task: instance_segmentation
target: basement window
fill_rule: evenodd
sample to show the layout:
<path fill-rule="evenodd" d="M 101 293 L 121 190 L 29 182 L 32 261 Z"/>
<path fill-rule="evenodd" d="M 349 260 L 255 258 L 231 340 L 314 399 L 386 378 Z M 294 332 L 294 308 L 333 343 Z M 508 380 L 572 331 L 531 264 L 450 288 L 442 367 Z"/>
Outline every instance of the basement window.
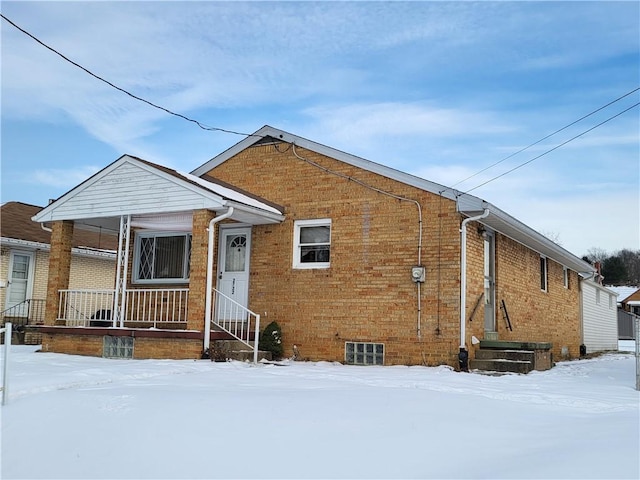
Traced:
<path fill-rule="evenodd" d="M 376 343 L 354 342 L 345 342 L 345 363 L 352 365 L 384 365 L 384 344 Z"/>
<path fill-rule="evenodd" d="M 302 220 L 294 222 L 294 249 L 293 268 L 301 269 L 324 268 L 329 268 L 330 264 L 331 234 L 331 219 L 319 219 L 317 220 Z"/>
<path fill-rule="evenodd" d="M 108 358 L 126 358 L 131 359 L 133 358 L 134 338 L 132 337 L 108 336 L 103 336 L 103 357 Z"/>

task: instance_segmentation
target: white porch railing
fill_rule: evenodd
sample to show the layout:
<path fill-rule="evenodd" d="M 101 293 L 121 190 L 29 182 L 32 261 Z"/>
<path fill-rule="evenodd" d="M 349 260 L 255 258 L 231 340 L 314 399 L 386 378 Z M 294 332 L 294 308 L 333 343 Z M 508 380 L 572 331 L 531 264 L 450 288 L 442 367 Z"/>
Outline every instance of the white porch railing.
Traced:
<path fill-rule="evenodd" d="M 260 321 L 260 315 L 255 313 L 221 292 L 214 288 L 215 300 L 215 317 L 213 321 L 214 326 L 226 332 L 249 347 L 253 350 L 254 357 L 253 362 L 257 363 L 259 343 Z"/>
<path fill-rule="evenodd" d="M 63 320 L 67 326 L 91 326 L 92 320 L 94 324 L 99 322 L 108 323 L 112 318 L 114 294 L 114 290 L 93 290 L 86 289 L 82 290 L 59 290 L 60 299 L 57 320 Z"/>
<path fill-rule="evenodd" d="M 133 289 L 124 291 L 125 299 L 125 311 L 120 313 L 123 323 L 132 323 L 147 324 L 152 326 L 182 323 L 187 322 L 188 289 Z M 64 321 L 67 326 L 112 326 L 114 315 L 114 308 L 115 290 L 59 290 L 60 300 L 57 320 Z"/>
<path fill-rule="evenodd" d="M 123 313 L 125 322 L 152 323 L 154 327 L 159 323 L 167 324 L 174 323 L 186 323 L 187 319 L 188 289 L 132 289 L 125 292 L 127 311 Z"/>

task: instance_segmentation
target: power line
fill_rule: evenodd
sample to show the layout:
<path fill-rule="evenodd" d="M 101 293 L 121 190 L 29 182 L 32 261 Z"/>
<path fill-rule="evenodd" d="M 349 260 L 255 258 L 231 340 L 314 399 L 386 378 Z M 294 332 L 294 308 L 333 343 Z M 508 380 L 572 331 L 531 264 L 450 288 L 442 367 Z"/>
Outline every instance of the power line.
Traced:
<path fill-rule="evenodd" d="M 640 86 L 633 90 L 604 105 L 569 124 L 559 129 L 535 142 L 521 149 L 498 161 L 462 180 L 450 186 L 454 187 L 476 176 L 501 163 L 523 152 L 549 138 L 574 125 L 600 111 L 628 96 L 640 90 Z"/>
<path fill-rule="evenodd" d="M 197 120 L 171 110 L 138 96 L 94 73 L 88 69 L 69 58 L 52 47 L 48 45 L 33 35 L 16 24 L 0 12 L 0 17 L 17 29 L 47 49 L 59 56 L 66 61 L 71 64 L 100 81 L 138 101 L 142 102 L 152 107 L 174 116 L 195 124 L 203 130 L 211 131 L 215 131 L 249 137 L 254 135 L 206 125 Z"/>
<path fill-rule="evenodd" d="M 508 174 L 526 165 L 559 148 L 595 129 L 610 121 L 632 109 L 640 105 L 640 102 L 638 102 L 613 116 L 612 116 L 598 124 L 563 142 L 535 157 L 527 161 L 522 163 L 511 169 L 505 172 L 482 183 L 463 193 L 466 194 Z"/>

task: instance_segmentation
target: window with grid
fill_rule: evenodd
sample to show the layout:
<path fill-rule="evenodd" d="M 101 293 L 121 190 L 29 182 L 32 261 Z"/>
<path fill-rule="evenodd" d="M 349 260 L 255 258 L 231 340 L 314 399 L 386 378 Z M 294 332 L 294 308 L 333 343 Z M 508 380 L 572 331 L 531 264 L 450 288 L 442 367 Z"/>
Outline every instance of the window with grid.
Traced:
<path fill-rule="evenodd" d="M 345 363 L 353 365 L 384 365 L 384 344 L 377 343 L 355 342 L 345 342 Z"/>
<path fill-rule="evenodd" d="M 331 234 L 331 219 L 320 219 L 318 220 L 303 220 L 294 222 L 294 259 L 293 264 L 294 268 L 328 268 L 330 264 Z"/>
<path fill-rule="evenodd" d="M 137 234 L 135 252 L 135 270 L 134 281 L 138 283 L 176 283 L 187 282 L 189 278 L 191 242 L 191 234 L 161 233 L 151 233 L 145 232 Z"/>

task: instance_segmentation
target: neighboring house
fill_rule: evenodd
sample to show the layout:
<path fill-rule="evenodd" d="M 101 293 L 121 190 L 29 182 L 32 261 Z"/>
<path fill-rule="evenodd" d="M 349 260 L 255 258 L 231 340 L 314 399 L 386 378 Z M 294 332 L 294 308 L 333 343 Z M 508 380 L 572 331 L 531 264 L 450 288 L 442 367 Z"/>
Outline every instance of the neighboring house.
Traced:
<path fill-rule="evenodd" d="M 62 292 L 48 297 L 42 350 L 83 354 L 145 358 L 200 358 L 216 340 L 230 333 L 251 347 L 258 314 L 262 328 L 274 320 L 281 326 L 286 356 L 296 348 L 301 358 L 360 364 L 461 364 L 478 353 L 478 349 L 498 340 L 547 351 L 559 358 L 577 357 L 582 344 L 579 275 L 592 276 L 595 268 L 498 208 L 481 199 L 366 160 L 271 127 L 266 126 L 187 175 L 126 154 L 34 215 L 34 220 L 53 224 L 49 292 Z M 69 256 L 68 241 L 74 226 L 89 224 L 121 232 L 115 288 L 110 298 L 98 300 L 85 292 L 70 292 L 66 274 Z M 107 310 L 111 328 L 86 322 L 88 312 Z M 67 306 L 89 304 L 81 319 Z"/>
<path fill-rule="evenodd" d="M 635 324 L 637 316 L 640 316 L 640 288 L 633 286 L 608 286 L 607 288 L 617 293 L 618 321 L 619 339 L 623 340 L 636 339 L 636 334 Z"/>
<path fill-rule="evenodd" d="M 603 286 L 591 279 L 583 279 L 581 283 L 582 313 L 583 321 L 582 326 L 584 353 L 591 353 L 618 349 L 618 319 L 616 301 L 617 293 Z"/>
<path fill-rule="evenodd" d="M 38 213 L 42 207 L 16 202 L 7 202 L 0 207 L 0 248 L 1 252 L 0 297 L 0 322 L 11 321 L 21 326 L 27 323 L 42 323 L 44 319 L 44 303 L 47 295 L 50 243 L 51 233 L 43 228 L 41 224 L 32 221 L 31 217 Z M 77 229 L 71 240 L 71 259 L 69 277 L 69 288 L 113 289 L 115 277 L 115 253 L 117 249 L 117 238 L 112 233 L 96 231 L 85 231 Z M 38 337 L 27 337 L 27 341 L 31 343 L 39 341 Z"/>

